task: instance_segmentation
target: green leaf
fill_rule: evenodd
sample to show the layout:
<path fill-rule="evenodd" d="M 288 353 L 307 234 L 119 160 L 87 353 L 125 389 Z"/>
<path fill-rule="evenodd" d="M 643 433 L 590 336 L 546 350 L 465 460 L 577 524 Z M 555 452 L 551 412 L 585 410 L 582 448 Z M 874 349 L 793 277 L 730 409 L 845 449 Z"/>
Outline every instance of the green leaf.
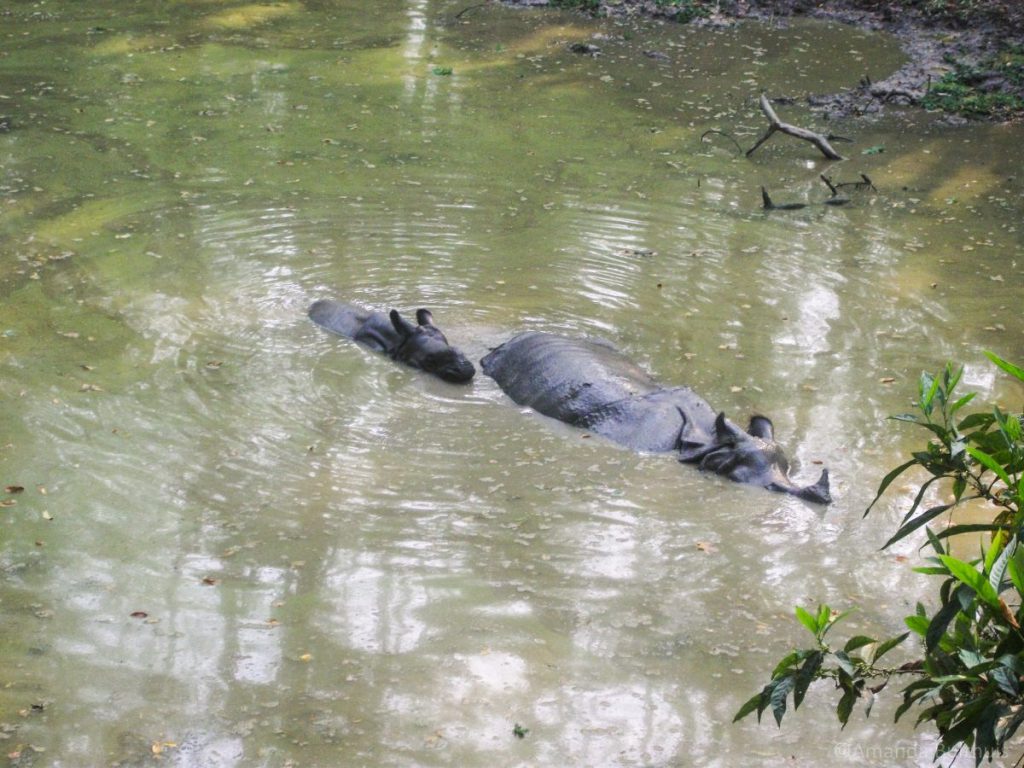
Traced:
<path fill-rule="evenodd" d="M 966 648 L 961 648 L 957 654 L 964 665 L 968 670 L 974 671 L 974 668 L 987 663 L 985 658 L 976 651 Z M 974 674 L 979 674 L 979 672 L 974 672 Z"/>
<path fill-rule="evenodd" d="M 959 503 L 962 499 L 963 494 L 967 486 L 967 478 L 963 475 L 959 475 L 954 479 L 952 489 L 955 501 Z"/>
<path fill-rule="evenodd" d="M 1012 482 L 1002 466 L 992 457 L 979 449 L 969 446 L 965 450 L 980 463 L 993 472 L 1008 486 L 1012 486 Z"/>
<path fill-rule="evenodd" d="M 925 372 L 921 374 L 920 383 L 921 399 L 920 397 L 919 408 L 927 415 L 931 412 L 934 400 L 939 390 L 941 381 L 938 377 L 934 377 L 930 374 Z"/>
<path fill-rule="evenodd" d="M 946 504 L 937 506 L 927 510 L 903 525 L 883 546 L 882 549 L 886 549 L 892 544 L 900 540 L 936 517 L 942 514 L 952 508 L 955 504 Z"/>
<path fill-rule="evenodd" d="M 910 460 L 891 471 L 884 477 L 880 484 L 875 497 L 863 515 L 866 517 L 874 505 L 881 497 L 894 480 L 905 471 L 910 468 L 917 465 L 917 460 Z"/>
<path fill-rule="evenodd" d="M 876 146 L 869 147 L 862 150 L 862 155 L 875 155 L 883 153 L 885 150 L 884 146 L 880 145 L 874 145 Z"/>
<path fill-rule="evenodd" d="M 798 709 L 811 682 L 815 679 L 821 666 L 824 654 L 820 651 L 815 651 L 807 657 L 803 666 L 797 675 L 793 693 L 794 709 Z"/>
<path fill-rule="evenodd" d="M 885 641 L 878 646 L 873 655 L 872 663 L 876 662 L 886 653 L 902 643 L 908 638 L 910 633 L 904 633 Z"/>
<path fill-rule="evenodd" d="M 993 353 L 987 350 L 983 352 L 995 365 L 1019 380 L 1024 382 L 1024 370 L 1004 360 Z"/>
<path fill-rule="evenodd" d="M 857 692 L 853 689 L 848 689 L 841 698 L 837 706 L 836 713 L 843 729 L 847 723 L 856 701 L 857 697 Z"/>
<path fill-rule="evenodd" d="M 958 586 L 953 598 L 946 602 L 930 621 L 924 634 L 927 652 L 932 652 L 939 644 L 943 637 L 948 626 L 962 609 L 958 597 L 964 586 Z"/>
<path fill-rule="evenodd" d="M 948 568 L 937 566 L 922 566 L 910 569 L 914 572 L 924 575 L 931 575 L 948 576 Z"/>
<path fill-rule="evenodd" d="M 1012 414 L 1006 414 L 1000 421 L 1000 428 L 1006 437 L 1008 444 L 1012 445 L 1022 439 L 1022 427 L 1020 418 Z"/>
<path fill-rule="evenodd" d="M 786 697 L 793 688 L 795 684 L 795 675 L 790 675 L 775 681 L 772 685 L 772 689 L 769 698 L 773 715 L 777 723 L 781 728 L 781 722 L 786 710 Z"/>
<path fill-rule="evenodd" d="M 831 609 L 826 605 L 822 605 L 818 610 L 818 626 L 822 628 L 821 633 L 822 638 L 827 635 L 829 630 L 844 620 L 849 615 L 853 612 L 853 609 L 845 610 L 841 613 L 837 613 L 835 616 L 831 615 Z"/>
<path fill-rule="evenodd" d="M 764 709 L 767 703 L 767 698 L 766 693 L 768 686 L 761 692 L 754 695 L 743 704 L 734 717 L 733 722 L 737 722 L 748 715 L 755 710 L 758 710 L 758 720 L 760 720 L 760 714 Z"/>
<path fill-rule="evenodd" d="M 962 432 L 971 429 L 978 429 L 983 430 L 989 428 L 994 421 L 994 415 L 987 413 L 975 413 L 967 416 L 957 425 L 957 429 Z"/>
<path fill-rule="evenodd" d="M 923 637 L 925 637 L 930 625 L 928 617 L 916 615 L 914 616 L 906 617 L 904 620 L 905 624 L 915 633 Z"/>
<path fill-rule="evenodd" d="M 829 606 L 825 605 L 820 605 L 818 609 L 817 622 L 819 629 L 824 630 L 828 627 L 831 614 L 831 610 Z M 822 634 L 824 634 L 823 630 Z"/>
<path fill-rule="evenodd" d="M 949 411 L 951 416 L 974 399 L 977 393 L 970 393 L 960 398 L 951 406 Z"/>
<path fill-rule="evenodd" d="M 1008 564 L 1008 569 L 1011 580 L 1014 586 L 1018 592 L 1024 595 L 1024 548 L 1017 547 Z"/>
<path fill-rule="evenodd" d="M 971 565 L 948 555 L 942 555 L 938 557 L 957 580 L 974 590 L 978 597 L 991 607 L 998 611 L 1000 610 L 998 595 L 989 583 L 984 574 L 980 572 Z"/>
<path fill-rule="evenodd" d="M 1017 539 L 1015 535 L 1003 548 L 999 556 L 990 568 L 988 580 L 990 585 L 997 594 L 1001 591 L 1003 580 L 1005 574 L 1009 563 L 1017 548 Z M 990 546 L 990 550 L 997 549 L 994 543 Z"/>
<path fill-rule="evenodd" d="M 992 532 L 1005 529 L 1004 527 L 996 524 L 986 523 L 955 525 L 943 530 L 936 534 L 937 539 L 945 539 L 962 534 L 984 532 Z"/>
<path fill-rule="evenodd" d="M 878 642 L 874 639 L 863 635 L 858 635 L 849 639 L 843 648 L 844 652 L 848 654 L 860 648 Z"/>
<path fill-rule="evenodd" d="M 819 630 L 819 625 L 818 620 L 802 607 L 796 605 L 795 609 L 795 613 L 798 619 L 811 633 L 817 637 Z"/>
<path fill-rule="evenodd" d="M 793 651 L 782 659 L 773 671 L 772 676 L 773 680 L 790 673 L 790 669 L 802 660 L 806 655 L 807 651 Z"/>
<path fill-rule="evenodd" d="M 926 528 L 925 531 L 929 541 L 936 553 L 940 555 L 947 553 L 945 548 L 942 544 L 939 537 L 929 528 Z"/>
<path fill-rule="evenodd" d="M 990 675 L 1000 689 L 1009 695 L 1019 699 L 1020 693 L 1020 689 L 1017 675 L 1004 667 L 1000 667 L 991 671 Z"/>
<path fill-rule="evenodd" d="M 842 651 L 836 651 L 833 655 L 842 671 L 852 678 L 857 675 L 857 671 L 856 667 L 846 652 Z"/>

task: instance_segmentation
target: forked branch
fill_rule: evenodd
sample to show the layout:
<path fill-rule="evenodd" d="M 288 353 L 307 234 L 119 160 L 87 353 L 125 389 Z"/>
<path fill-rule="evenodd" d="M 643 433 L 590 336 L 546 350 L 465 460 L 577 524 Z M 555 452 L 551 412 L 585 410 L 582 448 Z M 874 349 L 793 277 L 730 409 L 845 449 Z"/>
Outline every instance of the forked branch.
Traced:
<path fill-rule="evenodd" d="M 777 131 L 811 142 L 830 160 L 842 160 L 843 158 L 831 145 L 827 137 L 812 131 L 782 122 L 773 109 L 766 95 L 762 93 L 759 103 L 762 111 L 769 121 L 769 127 L 765 134 L 745 153 L 748 157 Z"/>

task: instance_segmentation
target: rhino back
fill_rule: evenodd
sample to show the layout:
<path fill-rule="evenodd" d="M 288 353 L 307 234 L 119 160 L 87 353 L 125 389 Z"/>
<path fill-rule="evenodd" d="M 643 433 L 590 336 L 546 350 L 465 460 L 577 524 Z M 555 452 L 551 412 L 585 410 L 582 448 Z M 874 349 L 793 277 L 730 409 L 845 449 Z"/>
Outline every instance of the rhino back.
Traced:
<path fill-rule="evenodd" d="M 648 374 L 607 344 L 590 340 L 569 338 L 538 332 L 528 332 L 517 336 L 494 350 L 480 361 L 482 368 L 516 403 L 533 408 L 541 413 L 575 425 L 583 425 L 589 414 L 619 400 L 651 393 L 661 389 Z"/>
<path fill-rule="evenodd" d="M 367 310 L 357 306 L 333 300 L 318 300 L 310 307 L 309 316 L 314 322 L 329 331 L 349 338 L 373 350 L 391 355 L 401 343 L 401 339 L 388 316 L 381 312 Z"/>
<path fill-rule="evenodd" d="M 634 450 L 649 452 L 665 452 L 678 450 L 685 444 L 689 453 L 700 455 L 713 443 L 715 413 L 705 400 L 686 387 L 659 390 L 642 396 L 625 398 L 608 404 L 589 413 L 578 425 Z"/>
<path fill-rule="evenodd" d="M 371 313 L 368 311 L 352 305 L 332 300 L 319 300 L 312 304 L 309 310 L 309 316 L 312 321 L 329 331 L 354 339 Z"/>

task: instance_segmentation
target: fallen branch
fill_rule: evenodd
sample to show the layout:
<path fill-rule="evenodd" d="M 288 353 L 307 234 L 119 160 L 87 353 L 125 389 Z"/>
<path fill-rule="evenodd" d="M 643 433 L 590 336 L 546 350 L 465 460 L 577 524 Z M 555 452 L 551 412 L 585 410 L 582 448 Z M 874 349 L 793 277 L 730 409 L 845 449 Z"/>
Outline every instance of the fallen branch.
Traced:
<path fill-rule="evenodd" d="M 745 153 L 748 157 L 777 131 L 811 142 L 830 160 L 843 160 L 842 156 L 834 150 L 826 137 L 818 133 L 782 122 L 778 117 L 765 94 L 761 94 L 759 103 L 761 109 L 769 121 L 769 127 L 766 133 Z"/>

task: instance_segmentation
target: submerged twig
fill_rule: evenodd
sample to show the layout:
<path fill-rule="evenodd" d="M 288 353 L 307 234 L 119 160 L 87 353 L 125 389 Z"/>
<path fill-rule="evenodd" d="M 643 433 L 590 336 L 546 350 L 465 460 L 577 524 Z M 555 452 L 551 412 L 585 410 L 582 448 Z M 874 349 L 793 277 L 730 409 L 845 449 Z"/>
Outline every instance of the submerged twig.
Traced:
<path fill-rule="evenodd" d="M 806 204 L 800 203 L 795 203 L 775 204 L 771 199 L 765 187 L 761 187 L 763 206 L 764 210 L 798 210 L 806 207 Z"/>
<path fill-rule="evenodd" d="M 489 4 L 488 2 L 481 2 L 467 7 L 457 13 L 454 17 L 455 19 L 459 19 L 465 14 L 469 11 L 478 8 L 485 6 Z"/>
<path fill-rule="evenodd" d="M 710 134 L 715 134 L 723 136 L 733 142 L 739 152 L 743 152 L 742 148 L 738 141 L 731 135 L 726 132 L 716 129 L 709 129 L 702 134 L 700 138 L 700 142 L 703 143 L 706 136 Z"/>

